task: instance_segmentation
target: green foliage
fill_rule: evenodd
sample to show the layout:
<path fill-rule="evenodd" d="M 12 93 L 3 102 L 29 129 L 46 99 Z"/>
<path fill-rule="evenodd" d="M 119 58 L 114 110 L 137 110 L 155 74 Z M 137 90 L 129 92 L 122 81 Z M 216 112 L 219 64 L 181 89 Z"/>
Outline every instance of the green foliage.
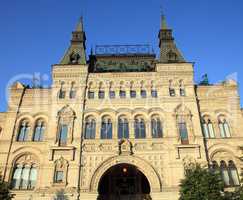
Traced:
<path fill-rule="evenodd" d="M 11 200 L 12 198 L 12 196 L 9 190 L 9 185 L 3 181 L 1 175 L 0 177 L 0 199 L 3 200 Z"/>
<path fill-rule="evenodd" d="M 220 175 L 212 172 L 206 168 L 201 167 L 199 164 L 189 163 L 191 164 L 185 165 L 185 179 L 182 180 L 180 186 L 180 200 L 222 200 L 222 196 L 224 188 L 223 182 L 221 180 Z"/>

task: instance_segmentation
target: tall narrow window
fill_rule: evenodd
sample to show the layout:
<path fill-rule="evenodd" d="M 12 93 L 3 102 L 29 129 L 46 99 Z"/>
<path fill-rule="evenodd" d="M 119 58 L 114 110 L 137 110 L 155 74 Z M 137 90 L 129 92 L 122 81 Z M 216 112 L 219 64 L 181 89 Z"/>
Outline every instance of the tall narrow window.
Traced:
<path fill-rule="evenodd" d="M 22 121 L 20 126 L 18 134 L 17 141 L 27 141 L 28 139 L 29 129 L 30 131 L 29 123 L 26 121 Z"/>
<path fill-rule="evenodd" d="M 152 118 L 151 123 L 152 138 L 162 138 L 163 136 L 163 131 L 160 119 L 158 118 Z"/>
<path fill-rule="evenodd" d="M 38 120 L 36 125 L 35 128 L 33 138 L 32 140 L 35 141 L 43 141 L 43 138 L 44 134 L 46 127 L 45 129 L 45 125 L 44 121 L 40 120 Z"/>
<path fill-rule="evenodd" d="M 37 179 L 37 171 L 36 167 L 32 166 L 30 172 L 29 183 L 29 187 L 30 189 L 34 189 L 36 185 Z"/>
<path fill-rule="evenodd" d="M 222 138 L 227 138 L 231 137 L 230 130 L 228 122 L 224 119 L 220 119 L 219 122 L 219 126 L 220 134 Z"/>
<path fill-rule="evenodd" d="M 213 125 L 211 121 L 210 120 L 209 118 L 206 122 L 206 119 L 203 119 L 203 127 L 204 137 L 207 138 L 215 138 L 215 135 Z"/>
<path fill-rule="evenodd" d="M 67 144 L 68 130 L 68 125 L 63 124 L 62 126 L 61 124 L 59 135 L 59 143 L 58 141 L 59 145 L 60 146 L 65 146 Z"/>
<path fill-rule="evenodd" d="M 59 91 L 59 99 L 65 99 L 66 92 L 64 90 L 64 84 L 66 83 L 62 82 L 61 85 L 61 87 Z"/>
<path fill-rule="evenodd" d="M 186 122 L 179 122 L 178 124 L 180 137 L 181 139 L 181 143 L 184 144 L 189 144 L 188 135 L 187 126 Z"/>
<path fill-rule="evenodd" d="M 123 117 L 120 117 L 118 120 L 118 138 L 120 139 L 125 138 L 129 138 L 129 124 L 127 119 Z"/>
<path fill-rule="evenodd" d="M 134 129 L 135 127 L 135 138 L 145 138 L 146 136 L 146 130 L 145 123 L 143 119 L 139 117 L 140 118 L 135 118 Z"/>
<path fill-rule="evenodd" d="M 75 99 L 76 95 L 75 84 L 75 82 L 72 82 L 70 91 L 69 96 L 70 99 Z"/>
<path fill-rule="evenodd" d="M 229 169 L 229 173 L 231 181 L 231 185 L 233 186 L 237 186 L 240 185 L 239 177 L 237 169 L 233 161 L 229 161 L 228 167 Z"/>
<path fill-rule="evenodd" d="M 141 95 L 142 98 L 146 98 L 147 97 L 147 93 L 146 90 L 143 89 L 140 91 Z"/>
<path fill-rule="evenodd" d="M 225 186 L 230 186 L 230 179 L 228 171 L 227 164 L 226 165 L 225 161 L 221 161 L 220 164 L 221 175 L 224 182 Z"/>
<path fill-rule="evenodd" d="M 112 139 L 112 123 L 110 118 L 104 117 L 103 116 L 101 127 L 101 139 Z"/>
<path fill-rule="evenodd" d="M 173 83 L 171 79 L 169 82 L 169 95 L 173 97 L 177 94 L 175 94 L 175 89 L 173 87 Z"/>
<path fill-rule="evenodd" d="M 95 139 L 96 129 L 96 124 L 95 119 L 91 118 L 88 118 L 85 123 L 85 139 Z"/>
<path fill-rule="evenodd" d="M 185 96 L 186 95 L 185 92 L 185 88 L 183 82 L 183 80 L 180 80 L 179 83 L 180 96 Z"/>
<path fill-rule="evenodd" d="M 22 166 L 20 165 L 18 165 L 14 170 L 12 181 L 12 185 L 11 183 L 13 189 L 18 189 L 20 188 L 21 180 L 22 170 Z"/>

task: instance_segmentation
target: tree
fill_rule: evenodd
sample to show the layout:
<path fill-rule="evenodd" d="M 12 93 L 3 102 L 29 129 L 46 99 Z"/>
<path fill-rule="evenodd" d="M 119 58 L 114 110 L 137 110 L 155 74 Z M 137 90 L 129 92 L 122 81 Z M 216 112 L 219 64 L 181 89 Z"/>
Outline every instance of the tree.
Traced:
<path fill-rule="evenodd" d="M 3 200 L 10 200 L 12 199 L 12 195 L 9 190 L 9 184 L 5 182 L 2 180 L 2 176 L 0 176 L 0 199 Z"/>
<path fill-rule="evenodd" d="M 185 165 L 185 178 L 181 181 L 180 188 L 180 200 L 221 200 L 223 199 L 222 195 L 224 190 L 224 186 L 223 182 L 222 182 L 219 174 L 212 171 L 205 167 L 201 167 L 201 165 L 193 163 L 190 163 Z"/>

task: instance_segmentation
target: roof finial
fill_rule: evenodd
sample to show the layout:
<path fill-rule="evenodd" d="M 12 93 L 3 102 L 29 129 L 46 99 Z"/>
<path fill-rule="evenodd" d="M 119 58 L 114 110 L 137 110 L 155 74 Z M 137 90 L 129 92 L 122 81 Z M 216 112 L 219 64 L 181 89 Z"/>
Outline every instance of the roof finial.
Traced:
<path fill-rule="evenodd" d="M 161 29 L 167 30 L 165 29 L 169 28 L 167 26 L 165 15 L 161 15 Z"/>
<path fill-rule="evenodd" d="M 164 11 L 162 4 L 160 7 L 161 21 L 161 29 L 167 29 L 167 25 Z"/>
<path fill-rule="evenodd" d="M 84 28 L 83 30 L 83 17 L 81 16 L 77 25 L 76 30 L 76 31 L 81 32 L 83 32 Z"/>

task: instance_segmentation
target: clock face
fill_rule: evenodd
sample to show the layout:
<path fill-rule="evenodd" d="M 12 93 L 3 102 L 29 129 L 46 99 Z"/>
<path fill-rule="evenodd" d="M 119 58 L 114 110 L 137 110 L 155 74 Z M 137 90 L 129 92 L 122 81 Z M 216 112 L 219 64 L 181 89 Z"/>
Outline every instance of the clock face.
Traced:
<path fill-rule="evenodd" d="M 73 52 L 70 54 L 70 63 L 75 64 L 77 64 L 78 63 L 80 58 L 81 58 L 80 53 L 75 52 L 77 53 Z"/>

